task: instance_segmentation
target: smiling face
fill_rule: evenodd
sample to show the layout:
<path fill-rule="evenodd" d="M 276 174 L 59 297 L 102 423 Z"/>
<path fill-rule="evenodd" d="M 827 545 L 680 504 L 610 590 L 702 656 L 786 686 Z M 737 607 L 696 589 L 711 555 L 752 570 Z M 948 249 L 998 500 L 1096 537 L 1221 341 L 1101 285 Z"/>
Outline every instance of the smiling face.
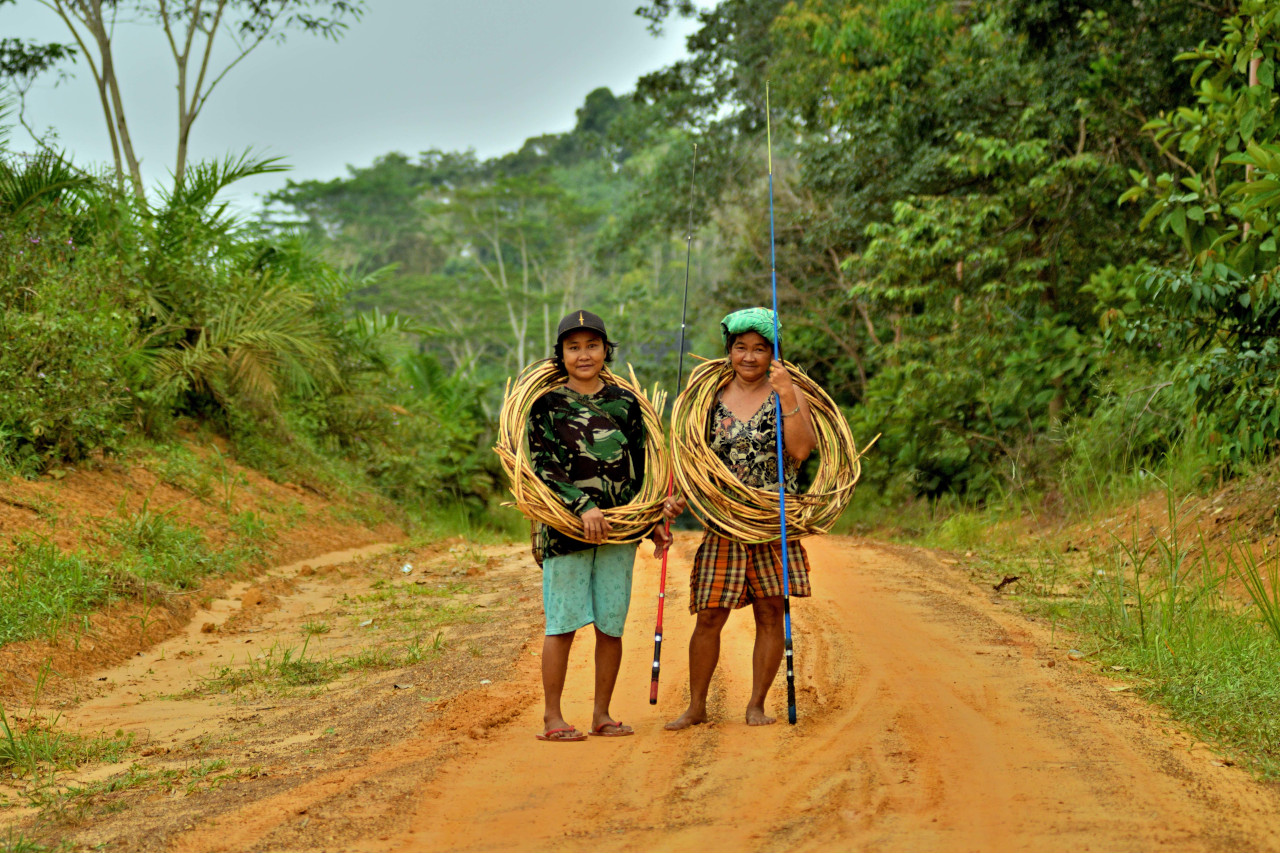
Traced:
<path fill-rule="evenodd" d="M 766 376 L 773 356 L 773 348 L 769 341 L 757 332 L 751 331 L 738 335 L 729 347 L 729 360 L 738 378 L 747 383 L 756 382 Z"/>
<path fill-rule="evenodd" d="M 606 345 L 599 333 L 584 329 L 568 333 L 561 342 L 564 364 L 569 377 L 578 384 L 584 386 L 593 385 L 605 363 Z"/>

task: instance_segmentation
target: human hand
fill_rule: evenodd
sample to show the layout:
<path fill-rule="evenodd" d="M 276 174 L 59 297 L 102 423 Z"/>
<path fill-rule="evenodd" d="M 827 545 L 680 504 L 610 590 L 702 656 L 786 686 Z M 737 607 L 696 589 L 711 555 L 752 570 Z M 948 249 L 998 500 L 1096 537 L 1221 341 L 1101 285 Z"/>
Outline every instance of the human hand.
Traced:
<path fill-rule="evenodd" d="M 679 516 L 686 509 L 687 505 L 686 500 L 679 496 L 671 495 L 665 500 L 662 509 L 664 517 L 669 520 L 672 520 Z"/>
<path fill-rule="evenodd" d="M 654 550 L 653 554 L 655 558 L 661 558 L 666 553 L 675 538 L 671 533 L 667 524 L 655 525 L 650 537 L 654 543 Z"/>
<path fill-rule="evenodd" d="M 592 508 L 581 515 L 583 525 L 585 541 L 598 544 L 604 542 L 611 531 L 611 526 L 600 508 Z"/>
<path fill-rule="evenodd" d="M 787 370 L 780 360 L 774 359 L 769 366 L 769 384 L 780 397 L 789 392 L 795 397 L 796 386 L 791 377 L 791 371 Z"/>

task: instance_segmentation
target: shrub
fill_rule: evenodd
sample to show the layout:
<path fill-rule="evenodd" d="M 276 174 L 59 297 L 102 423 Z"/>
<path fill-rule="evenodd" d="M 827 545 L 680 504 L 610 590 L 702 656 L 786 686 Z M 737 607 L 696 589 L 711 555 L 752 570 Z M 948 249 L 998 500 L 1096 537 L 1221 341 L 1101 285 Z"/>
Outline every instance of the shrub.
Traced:
<path fill-rule="evenodd" d="M 99 448 L 113 449 L 124 436 L 130 415 L 138 337 L 135 313 L 128 307 L 117 261 L 94 247 L 77 245 L 65 223 L 29 220 L 26 225 L 0 220 L 0 455 L 9 466 L 31 475 L 58 459 L 76 460 Z"/>

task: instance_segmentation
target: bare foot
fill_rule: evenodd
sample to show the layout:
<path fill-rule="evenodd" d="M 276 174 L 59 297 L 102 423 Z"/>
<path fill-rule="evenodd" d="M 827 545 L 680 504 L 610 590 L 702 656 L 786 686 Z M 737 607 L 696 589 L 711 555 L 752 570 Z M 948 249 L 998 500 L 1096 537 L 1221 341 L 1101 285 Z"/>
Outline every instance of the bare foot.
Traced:
<path fill-rule="evenodd" d="M 776 723 L 776 718 L 766 715 L 762 707 L 748 707 L 745 714 L 746 723 L 751 726 L 759 726 L 768 725 Z"/>
<path fill-rule="evenodd" d="M 618 721 L 613 721 L 605 717 L 601 722 L 594 724 L 591 730 L 592 735 L 617 737 L 620 736 L 626 736 L 634 734 L 633 728 Z"/>
<path fill-rule="evenodd" d="M 681 715 L 676 719 L 666 724 L 665 729 L 674 731 L 681 730 L 700 724 L 705 723 L 707 719 L 705 710 L 699 711 L 689 708 Z"/>
<path fill-rule="evenodd" d="M 544 714 L 544 733 L 556 730 L 563 731 L 567 730 L 572 731 L 572 735 L 579 735 L 582 733 L 570 724 L 561 716 Z"/>

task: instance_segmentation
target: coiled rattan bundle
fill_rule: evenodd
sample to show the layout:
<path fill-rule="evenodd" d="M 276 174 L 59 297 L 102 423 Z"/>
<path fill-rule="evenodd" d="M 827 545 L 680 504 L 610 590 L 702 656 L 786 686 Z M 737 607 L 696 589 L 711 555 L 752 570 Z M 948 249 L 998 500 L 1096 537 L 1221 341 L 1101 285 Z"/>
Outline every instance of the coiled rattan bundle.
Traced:
<path fill-rule="evenodd" d="M 694 512 L 713 532 L 747 544 L 775 541 L 781 537 L 778 491 L 745 486 L 708 447 L 708 420 L 721 390 L 731 381 L 734 371 L 726 358 L 706 362 L 694 370 L 684 391 L 678 396 L 673 407 L 671 445 L 675 481 Z M 808 492 L 786 496 L 788 540 L 826 533 L 851 500 L 860 472 L 860 458 L 866 449 L 859 453 L 845 418 L 828 395 L 795 365 L 784 362 L 798 391 L 807 399 L 817 440 L 818 470 Z"/>
<path fill-rule="evenodd" d="M 513 382 L 508 380 L 500 415 L 498 440 L 495 448 L 508 478 L 515 506 L 528 518 L 540 522 L 576 539 L 586 540 L 581 519 L 568 510 L 562 501 L 533 471 L 527 447 L 526 432 L 532 404 L 541 396 L 565 383 L 566 375 L 550 359 L 529 365 Z M 663 440 L 663 428 L 659 413 L 665 402 L 665 393 L 655 389 L 651 400 L 640 386 L 632 369 L 629 382 L 617 376 L 605 367 L 600 376 L 604 382 L 622 387 L 635 395 L 641 407 L 646 436 L 646 458 L 645 475 L 640 491 L 629 504 L 602 510 L 612 529 L 606 542 L 615 543 L 634 542 L 644 537 L 660 519 L 670 471 Z"/>

